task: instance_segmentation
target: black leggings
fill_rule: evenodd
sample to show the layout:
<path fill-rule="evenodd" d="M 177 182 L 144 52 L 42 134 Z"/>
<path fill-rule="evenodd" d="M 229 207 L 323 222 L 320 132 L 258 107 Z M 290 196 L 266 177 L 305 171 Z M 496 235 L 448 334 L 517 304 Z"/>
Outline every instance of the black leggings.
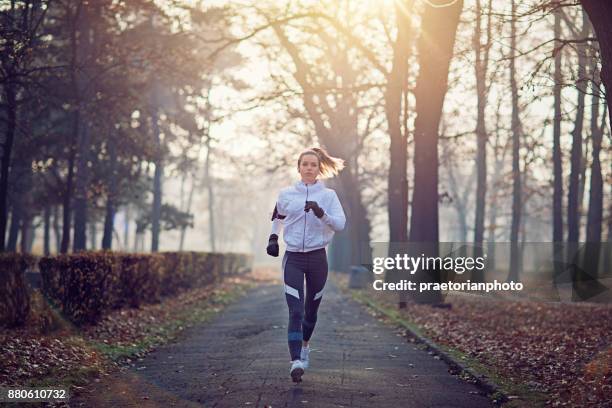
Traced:
<path fill-rule="evenodd" d="M 286 251 L 283 260 L 283 270 L 286 300 L 289 308 L 288 341 L 291 360 L 300 359 L 302 340 L 309 341 L 312 335 L 317 319 L 317 313 L 321 300 L 328 273 L 328 267 L 325 248 L 303 253 Z M 304 277 L 306 281 L 306 296 L 304 296 Z"/>

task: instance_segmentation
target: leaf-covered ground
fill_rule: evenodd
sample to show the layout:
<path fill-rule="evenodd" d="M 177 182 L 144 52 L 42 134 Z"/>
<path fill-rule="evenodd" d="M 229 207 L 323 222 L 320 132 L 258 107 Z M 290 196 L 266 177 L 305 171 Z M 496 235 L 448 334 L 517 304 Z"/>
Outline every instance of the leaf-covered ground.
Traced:
<path fill-rule="evenodd" d="M 612 307 L 608 305 L 580 303 L 559 303 L 523 300 L 498 299 L 469 295 L 454 295 L 445 298 L 452 308 L 439 308 L 411 303 L 399 313 L 403 318 L 417 325 L 424 334 L 436 343 L 457 350 L 475 360 L 510 382 L 527 386 L 531 390 L 544 393 L 548 396 L 546 406 L 612 407 Z M 388 307 L 395 308 L 396 299 L 368 291 L 363 293 Z"/>
<path fill-rule="evenodd" d="M 604 305 L 559 303 L 496 299 L 457 295 L 446 298 L 453 306 L 448 310 L 423 305 L 410 304 L 400 313 L 405 319 L 414 323 L 436 343 L 458 350 L 489 368 L 501 377 L 548 395 L 547 406 L 612 407 L 612 307 Z M 15 385 L 69 385 L 73 392 L 102 376 L 109 375 L 120 366 L 133 364 L 140 356 L 176 336 L 186 327 L 206 319 L 218 311 L 245 287 L 257 281 L 279 280 L 278 270 L 261 270 L 247 277 L 229 279 L 214 288 L 195 289 L 155 305 L 144 305 L 139 309 L 116 310 L 99 324 L 79 330 L 62 321 L 60 329 L 48 334 L 41 333 L 35 320 L 27 328 L 0 331 L 0 386 Z M 368 290 L 368 296 L 389 307 L 394 308 L 394 299 L 377 296 Z"/>
<path fill-rule="evenodd" d="M 40 316 L 34 316 L 26 327 L 0 331 L 0 386 L 68 386 L 72 392 L 77 391 L 91 381 L 99 381 L 100 376 L 109 375 L 119 367 L 134 364 L 136 359 L 178 335 L 183 329 L 207 319 L 242 293 L 246 288 L 262 278 L 255 273 L 247 276 L 227 278 L 223 283 L 210 287 L 194 289 L 156 304 L 144 305 L 137 309 L 122 309 L 113 311 L 98 324 L 77 329 L 65 321 L 54 323 L 59 329 L 46 334 L 40 330 Z M 37 306 L 37 313 L 49 313 L 50 308 Z"/>

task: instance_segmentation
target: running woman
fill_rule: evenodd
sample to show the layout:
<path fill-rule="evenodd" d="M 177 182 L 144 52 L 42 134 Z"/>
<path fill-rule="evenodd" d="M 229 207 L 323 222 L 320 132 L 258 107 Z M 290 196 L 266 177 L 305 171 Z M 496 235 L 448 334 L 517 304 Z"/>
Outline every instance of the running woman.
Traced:
<path fill-rule="evenodd" d="M 326 187 L 319 178 L 333 177 L 344 168 L 344 160 L 329 156 L 326 151 L 320 148 L 312 148 L 302 152 L 299 156 L 297 165 L 301 180 L 280 191 L 272 216 L 272 230 L 266 252 L 276 258 L 279 254 L 278 235 L 282 227 L 286 249 L 282 264 L 284 280 L 285 295 L 289 311 L 288 342 L 291 361 L 290 375 L 295 383 L 300 382 L 303 374 L 309 363 L 309 344 L 317 319 L 317 315 L 328 273 L 328 267 L 325 247 L 329 244 L 335 232 L 343 229 L 346 221 L 344 212 L 335 191 Z M 306 283 L 304 292 L 304 279 Z"/>

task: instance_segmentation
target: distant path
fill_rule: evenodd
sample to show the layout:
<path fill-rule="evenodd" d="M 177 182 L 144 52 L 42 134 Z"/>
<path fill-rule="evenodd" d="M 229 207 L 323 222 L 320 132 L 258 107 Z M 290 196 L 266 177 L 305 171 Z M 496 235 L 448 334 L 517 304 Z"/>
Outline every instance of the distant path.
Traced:
<path fill-rule="evenodd" d="M 446 364 L 410 344 L 402 337 L 367 313 L 362 307 L 342 294 L 328 281 L 312 343 L 311 365 L 298 386 L 291 382 L 286 337 L 287 312 L 282 285 L 268 285 L 255 288 L 234 304 L 230 305 L 212 321 L 185 331 L 179 342 L 166 345 L 150 354 L 133 369 L 120 373 L 97 384 L 90 395 L 71 402 L 70 406 L 141 407 L 194 406 L 217 407 L 369 407 L 492 407 L 487 397 L 478 394 L 477 388 L 448 373 Z"/>

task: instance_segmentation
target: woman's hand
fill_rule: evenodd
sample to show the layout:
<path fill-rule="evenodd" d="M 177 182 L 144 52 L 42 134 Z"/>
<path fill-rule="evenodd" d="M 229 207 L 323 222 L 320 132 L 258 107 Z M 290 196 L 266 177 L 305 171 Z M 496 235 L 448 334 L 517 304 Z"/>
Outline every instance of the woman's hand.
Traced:
<path fill-rule="evenodd" d="M 317 217 L 317 218 L 321 218 L 325 214 L 323 209 L 319 207 L 318 203 L 315 201 L 306 201 L 305 204 L 304 211 L 308 212 L 311 208 Z"/>
<path fill-rule="evenodd" d="M 267 254 L 274 257 L 278 257 L 279 253 L 278 236 L 277 234 L 271 234 L 269 238 L 269 240 L 267 248 Z"/>

